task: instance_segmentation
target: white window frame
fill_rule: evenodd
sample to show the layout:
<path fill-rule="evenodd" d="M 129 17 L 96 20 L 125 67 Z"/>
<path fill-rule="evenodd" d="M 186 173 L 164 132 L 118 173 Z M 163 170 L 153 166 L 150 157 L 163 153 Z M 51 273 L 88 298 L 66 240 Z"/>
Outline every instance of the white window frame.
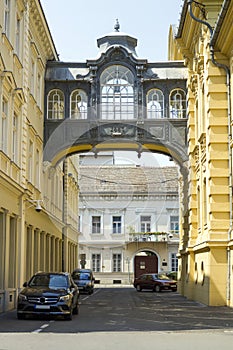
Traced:
<path fill-rule="evenodd" d="M 92 215 L 91 218 L 91 234 L 94 235 L 98 235 L 102 233 L 102 216 L 100 215 Z M 93 228 L 93 224 L 94 224 L 93 220 L 94 216 L 96 219 L 97 217 L 100 218 L 99 225 L 99 232 L 92 232 L 94 231 Z"/>
<path fill-rule="evenodd" d="M 12 160 L 17 164 L 19 160 L 19 118 L 17 114 L 15 112 L 13 116 L 12 133 Z"/>
<path fill-rule="evenodd" d="M 101 262 L 102 258 L 100 253 L 92 253 L 91 257 L 91 261 L 92 267 L 93 272 L 101 272 L 101 264 L 102 266 Z"/>
<path fill-rule="evenodd" d="M 112 218 L 112 234 L 122 234 L 122 216 L 120 215 L 113 215 Z M 120 220 L 114 220 L 114 218 L 120 218 Z M 114 225 L 114 224 L 116 224 L 115 228 Z M 115 233 L 114 231 L 115 229 Z"/>
<path fill-rule="evenodd" d="M 140 232 L 144 233 L 149 232 L 151 232 L 151 215 L 141 215 L 140 218 Z M 150 220 L 146 220 L 145 218 L 150 218 Z"/>
<path fill-rule="evenodd" d="M 4 31 L 5 33 L 9 40 L 10 34 L 10 30 L 11 14 L 11 0 L 4 0 Z"/>
<path fill-rule="evenodd" d="M 3 151 L 3 152 L 7 153 L 8 147 L 7 137 L 8 133 L 8 128 L 9 110 L 9 101 L 3 97 L 2 102 L 2 111 L 1 130 L 1 148 Z"/>
<path fill-rule="evenodd" d="M 112 256 L 112 272 L 122 272 L 122 254 L 120 253 L 113 253 Z"/>
<path fill-rule="evenodd" d="M 70 118 L 73 119 L 87 119 L 87 95 L 83 90 L 79 89 L 73 91 L 70 97 Z"/>

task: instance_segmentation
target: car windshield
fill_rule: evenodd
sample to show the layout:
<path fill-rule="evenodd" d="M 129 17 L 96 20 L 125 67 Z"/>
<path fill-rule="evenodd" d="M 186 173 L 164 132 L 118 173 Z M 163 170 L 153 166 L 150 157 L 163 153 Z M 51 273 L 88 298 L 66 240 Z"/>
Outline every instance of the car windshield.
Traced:
<path fill-rule="evenodd" d="M 65 276 L 59 275 L 54 275 L 50 274 L 52 275 L 38 275 L 33 277 L 29 284 L 29 286 L 33 287 L 37 286 L 38 287 L 47 287 L 53 289 L 67 288 L 67 280 Z"/>
<path fill-rule="evenodd" d="M 157 277 L 158 279 L 165 280 L 170 280 L 170 278 L 164 274 L 158 274 Z"/>
<path fill-rule="evenodd" d="M 83 272 L 77 271 L 79 272 L 76 272 L 72 274 L 72 278 L 78 280 L 90 280 L 91 278 L 90 273 L 88 272 Z"/>

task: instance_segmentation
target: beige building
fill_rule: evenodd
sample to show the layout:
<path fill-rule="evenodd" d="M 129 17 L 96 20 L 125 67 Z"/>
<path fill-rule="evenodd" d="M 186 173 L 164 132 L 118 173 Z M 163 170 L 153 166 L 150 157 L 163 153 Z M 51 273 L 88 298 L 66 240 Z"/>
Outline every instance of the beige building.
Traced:
<path fill-rule="evenodd" d="M 43 163 L 44 85 L 44 78 L 47 60 L 58 60 L 58 56 L 39 1 L 35 0 L 0 0 L 0 109 L 0 260 L 0 312 L 15 308 L 17 294 L 23 283 L 35 272 L 39 270 L 71 270 L 76 266 L 78 237 L 77 224 L 78 200 L 77 167 L 77 160 L 71 158 L 60 165 L 55 169 Z"/>
<path fill-rule="evenodd" d="M 224 305 L 233 306 L 233 282 L 232 269 L 233 265 L 232 202 L 232 83 L 233 61 L 233 2 L 229 0 L 202 0 L 198 1 L 184 1 L 180 18 L 178 30 L 171 29 L 169 44 L 169 60 L 184 59 L 188 70 L 188 135 L 189 151 L 188 184 L 189 191 L 187 204 L 188 210 L 188 225 L 183 224 L 183 233 L 180 240 L 179 257 L 179 290 L 183 295 L 209 305 Z"/>

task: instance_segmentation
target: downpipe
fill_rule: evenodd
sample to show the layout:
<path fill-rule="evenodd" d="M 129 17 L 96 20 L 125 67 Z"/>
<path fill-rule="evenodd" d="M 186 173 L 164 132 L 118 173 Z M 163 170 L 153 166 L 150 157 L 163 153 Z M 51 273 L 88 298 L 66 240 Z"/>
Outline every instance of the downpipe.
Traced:
<path fill-rule="evenodd" d="M 192 3 L 202 6 L 204 5 L 194 0 L 188 0 L 187 4 L 189 8 L 189 12 L 192 19 L 202 24 L 207 26 L 210 32 L 210 55 L 212 63 L 219 68 L 224 69 L 226 74 L 227 96 L 228 120 L 228 138 L 229 170 L 229 215 L 230 223 L 228 233 L 228 242 L 230 242 L 232 233 L 233 223 L 232 197 L 233 197 L 232 191 L 233 187 L 232 182 L 232 167 L 233 169 L 232 155 L 231 140 L 232 142 L 231 119 L 231 113 L 232 115 L 231 106 L 231 87 L 230 85 L 231 81 L 230 70 L 228 66 L 224 64 L 220 63 L 215 60 L 214 53 L 214 46 L 212 42 L 213 34 L 213 29 L 209 23 L 196 17 L 193 13 L 192 8 Z M 227 303 L 228 307 L 230 305 L 231 293 L 230 282 L 231 284 L 231 252 L 230 247 L 227 247 L 227 292 L 226 290 Z M 223 9 L 228 1 L 229 0 L 225 0 L 222 6 Z"/>

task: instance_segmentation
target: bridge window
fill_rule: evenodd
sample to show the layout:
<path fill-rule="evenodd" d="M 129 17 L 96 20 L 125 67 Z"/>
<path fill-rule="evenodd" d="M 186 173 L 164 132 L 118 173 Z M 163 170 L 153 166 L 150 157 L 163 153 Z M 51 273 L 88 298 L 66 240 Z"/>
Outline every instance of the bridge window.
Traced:
<path fill-rule="evenodd" d="M 127 68 L 123 66 L 119 65 L 115 65 L 106 69 L 102 74 L 100 79 L 101 89 L 101 109 L 102 115 L 101 119 L 114 120 L 125 120 L 134 118 L 134 77 L 132 72 Z"/>
<path fill-rule="evenodd" d="M 51 90 L 48 95 L 47 102 L 47 115 L 48 119 L 63 119 L 64 117 L 64 96 L 63 92 L 57 89 L 55 90 Z"/>
<path fill-rule="evenodd" d="M 163 94 L 160 90 L 156 89 L 153 89 L 149 91 L 147 95 L 147 118 L 152 119 L 163 118 L 164 116 L 164 98 Z"/>
<path fill-rule="evenodd" d="M 85 92 L 81 90 L 76 90 L 72 92 L 70 100 L 70 118 L 73 119 L 86 119 L 87 117 L 87 96 Z"/>
<path fill-rule="evenodd" d="M 186 93 L 181 89 L 175 89 L 177 90 L 173 90 L 170 95 L 170 118 L 186 118 Z"/>

